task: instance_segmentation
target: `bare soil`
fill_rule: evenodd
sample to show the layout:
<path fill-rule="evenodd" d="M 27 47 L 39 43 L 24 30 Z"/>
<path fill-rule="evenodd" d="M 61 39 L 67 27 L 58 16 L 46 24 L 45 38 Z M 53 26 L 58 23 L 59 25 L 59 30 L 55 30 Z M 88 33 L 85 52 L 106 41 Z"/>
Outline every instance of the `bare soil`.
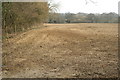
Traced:
<path fill-rule="evenodd" d="M 3 68 L 2 66 L 3 72 L 3 77 L 6 78 L 93 78 L 91 77 L 98 78 L 98 77 L 105 78 L 111 78 L 118 77 L 118 64 L 117 66 L 118 60 L 118 25 L 116 24 L 90 23 L 82 23 L 78 24 L 45 24 L 46 28 L 40 28 L 31 30 L 18 35 L 3 42 L 3 58 L 2 56 L 3 61 Z"/>

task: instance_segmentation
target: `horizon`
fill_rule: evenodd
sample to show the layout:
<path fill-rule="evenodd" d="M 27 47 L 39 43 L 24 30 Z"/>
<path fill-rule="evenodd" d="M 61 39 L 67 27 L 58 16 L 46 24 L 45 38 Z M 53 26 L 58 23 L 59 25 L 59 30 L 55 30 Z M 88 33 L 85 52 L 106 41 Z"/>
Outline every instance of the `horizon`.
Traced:
<path fill-rule="evenodd" d="M 103 13 L 107 14 L 112 13 L 118 14 L 119 13 L 113 12 L 109 12 L 97 13 L 91 13 L 79 12 L 78 13 L 66 12 L 67 13 L 77 14 L 81 13 L 86 14 L 105 14 Z M 65 14 L 66 13 L 56 12 L 57 13 L 61 14 Z"/>

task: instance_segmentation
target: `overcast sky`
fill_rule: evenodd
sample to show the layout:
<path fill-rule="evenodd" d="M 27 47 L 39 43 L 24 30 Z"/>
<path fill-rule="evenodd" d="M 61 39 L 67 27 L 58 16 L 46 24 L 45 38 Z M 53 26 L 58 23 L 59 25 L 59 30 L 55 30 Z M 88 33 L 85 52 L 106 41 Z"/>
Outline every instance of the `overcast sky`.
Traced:
<path fill-rule="evenodd" d="M 57 12 L 63 13 L 67 12 L 76 13 L 80 12 L 89 13 L 102 13 L 107 12 L 105 13 L 114 12 L 118 13 L 118 3 L 120 0 L 91 0 L 97 3 L 94 4 L 92 3 L 88 0 L 87 0 L 88 2 L 88 4 L 86 4 L 85 0 L 55 0 L 53 1 L 60 4 L 59 11 Z"/>

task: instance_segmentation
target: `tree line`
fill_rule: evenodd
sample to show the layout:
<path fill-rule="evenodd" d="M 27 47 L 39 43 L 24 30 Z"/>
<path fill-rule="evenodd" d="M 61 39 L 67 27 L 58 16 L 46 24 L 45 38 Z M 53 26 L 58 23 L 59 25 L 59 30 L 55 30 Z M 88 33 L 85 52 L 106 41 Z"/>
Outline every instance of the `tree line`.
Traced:
<path fill-rule="evenodd" d="M 48 17 L 48 8 L 49 10 L 47 2 L 3 2 L 2 5 L 2 29 L 3 35 L 14 33 L 26 30 L 31 28 L 32 26 L 33 25 L 38 24 L 42 23 L 41 24 L 47 21 Z"/>
<path fill-rule="evenodd" d="M 83 13 L 76 13 L 78 14 L 70 13 L 51 13 L 51 17 L 50 15 L 49 18 L 48 22 L 51 23 L 118 23 L 118 14 L 114 13 L 115 12 L 112 12 L 108 13 L 97 14 L 89 13 L 91 14 Z"/>

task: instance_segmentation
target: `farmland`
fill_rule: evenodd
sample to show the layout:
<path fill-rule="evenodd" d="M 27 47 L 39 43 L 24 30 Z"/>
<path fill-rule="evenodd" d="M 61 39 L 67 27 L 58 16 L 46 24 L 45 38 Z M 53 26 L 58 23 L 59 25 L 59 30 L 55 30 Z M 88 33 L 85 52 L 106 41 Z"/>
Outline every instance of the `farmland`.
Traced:
<path fill-rule="evenodd" d="M 38 28 L 27 31 L 17 35 L 5 41 L 4 40 L 3 47 L 3 77 L 6 78 L 36 78 L 41 78 L 45 77 L 52 78 L 84 78 L 88 77 L 89 78 L 94 77 L 99 78 L 97 77 L 105 78 L 105 77 L 109 78 L 114 77 L 118 77 L 118 65 L 117 67 L 118 59 L 118 26 L 117 24 L 107 23 L 80 23 L 74 24 L 70 23 L 72 24 L 44 24 L 45 28 Z"/>

